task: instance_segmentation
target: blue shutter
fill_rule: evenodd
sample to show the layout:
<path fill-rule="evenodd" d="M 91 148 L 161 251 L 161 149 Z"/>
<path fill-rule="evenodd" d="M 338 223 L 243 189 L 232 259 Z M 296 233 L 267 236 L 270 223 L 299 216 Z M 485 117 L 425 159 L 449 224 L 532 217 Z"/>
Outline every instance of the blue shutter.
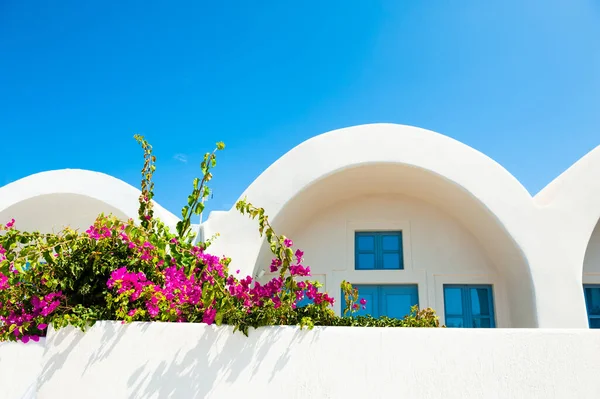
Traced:
<path fill-rule="evenodd" d="M 355 235 L 355 269 L 360 270 L 371 270 L 376 268 L 377 258 L 377 238 L 376 233 L 365 232 L 357 233 Z"/>
<path fill-rule="evenodd" d="M 378 286 L 374 285 L 354 285 L 354 288 L 358 288 L 359 298 L 363 298 L 367 300 L 366 309 L 362 310 L 362 305 L 357 313 L 352 314 L 355 316 L 361 316 L 370 315 L 374 317 L 379 317 L 379 303 Z M 343 313 L 346 306 L 345 299 L 342 292 L 341 313 L 343 317 Z"/>
<path fill-rule="evenodd" d="M 588 316 L 589 328 L 594 329 L 600 329 L 600 285 L 585 285 L 584 289 L 586 308 Z"/>
<path fill-rule="evenodd" d="M 418 305 L 418 290 L 417 285 L 405 285 L 389 286 L 383 285 L 379 287 L 380 297 L 379 305 L 380 309 L 379 315 L 394 318 L 402 318 L 410 313 L 410 308 L 415 305 Z"/>
<path fill-rule="evenodd" d="M 366 309 L 360 308 L 358 312 L 354 313 L 354 316 L 359 316 L 370 315 L 376 318 L 386 316 L 396 318 L 401 318 L 410 313 L 410 308 L 415 305 L 418 305 L 418 289 L 417 285 L 353 285 L 358 289 L 359 297 L 367 300 Z M 342 316 L 346 305 L 342 292 L 341 311 Z"/>
<path fill-rule="evenodd" d="M 379 257 L 380 261 L 379 263 L 380 269 L 394 270 L 395 269 L 403 269 L 402 232 L 385 232 L 383 233 L 379 233 Z"/>
<path fill-rule="evenodd" d="M 469 293 L 468 297 L 470 301 L 469 311 L 471 319 L 469 327 L 476 328 L 491 328 L 495 327 L 494 318 L 494 311 L 492 290 L 490 286 L 468 286 Z"/>
<path fill-rule="evenodd" d="M 444 285 L 444 303 L 446 326 L 452 328 L 495 328 L 495 319 L 492 287 L 489 285 Z"/>

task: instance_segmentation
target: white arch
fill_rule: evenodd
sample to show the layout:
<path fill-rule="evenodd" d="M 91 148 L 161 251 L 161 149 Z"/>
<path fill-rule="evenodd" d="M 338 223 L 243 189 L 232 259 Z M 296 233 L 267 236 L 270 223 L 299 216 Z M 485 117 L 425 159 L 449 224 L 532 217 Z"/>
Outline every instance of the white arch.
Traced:
<path fill-rule="evenodd" d="M 569 231 L 574 243 L 578 244 L 578 251 L 582 259 L 585 252 L 591 235 L 600 218 L 600 145 L 579 160 L 539 192 L 534 198 L 536 204 L 545 208 L 550 212 L 559 212 L 565 224 L 569 225 Z"/>
<path fill-rule="evenodd" d="M 523 228 L 523 220 L 528 218 L 533 205 L 532 198 L 519 181 L 500 165 L 482 153 L 449 137 L 422 128 L 392 124 L 368 124 L 336 130 L 311 138 L 289 151 L 263 172 L 239 198 L 247 197 L 250 202 L 265 208 L 271 219 L 275 219 L 288 202 L 312 184 L 332 174 L 358 166 L 378 163 L 401 164 L 429 171 L 463 188 L 486 207 L 518 243 L 521 235 L 529 234 Z M 230 230 L 222 220 L 226 218 L 239 218 L 234 208 L 228 212 L 212 212 L 204 226 L 207 233 L 215 232 L 211 225 L 218 226 L 223 235 Z M 231 233 L 241 232 L 241 219 L 235 222 Z M 246 255 L 241 257 L 248 259 L 248 245 L 239 245 L 238 249 Z"/>
<path fill-rule="evenodd" d="M 432 131 L 410 126 L 391 124 L 366 124 L 332 131 L 312 138 L 302 143 L 284 155 L 260 175 L 249 187 L 243 195 L 261 204 L 275 217 L 288 200 L 292 198 L 312 183 L 340 170 L 371 163 L 399 163 L 425 169 L 456 183 L 471 193 L 491 210 L 504 223 L 511 225 L 511 214 L 515 207 L 527 207 L 531 205 L 531 196 L 518 180 L 499 164 L 482 153 L 460 142 Z"/>
<path fill-rule="evenodd" d="M 42 172 L 28 176 L 0 188 L 0 214 L 9 212 L 11 208 L 45 196 L 49 197 L 64 196 L 79 201 L 83 201 L 88 198 L 106 205 L 107 211 L 118 210 L 125 217 L 137 220 L 138 200 L 140 194 L 139 190 L 121 180 L 102 173 L 77 169 L 64 169 Z M 164 208 L 155 203 L 155 215 L 160 218 L 169 226 L 174 226 L 179 219 Z"/>
<path fill-rule="evenodd" d="M 518 325 L 535 326 L 533 306 L 534 289 L 527 255 L 522 245 L 530 237 L 535 235 L 528 223 L 535 207 L 530 195 L 517 179 L 492 159 L 468 146 L 448 137 L 420 128 L 391 124 L 371 124 L 337 130 L 309 139 L 282 156 L 259 176 L 242 195 L 256 206 L 264 207 L 271 220 L 286 219 L 285 210 L 294 200 L 330 177 L 373 165 L 396 165 L 410 174 L 428 179 L 430 191 L 424 191 L 434 197 L 438 188 L 443 186 L 449 201 L 468 201 L 484 210 L 472 210 L 458 204 L 449 204 L 450 212 L 463 220 L 470 219 L 472 229 L 476 232 L 486 229 L 487 237 L 501 237 L 503 246 L 495 249 L 493 240 L 486 240 L 492 256 L 504 256 L 502 251 L 509 253 L 503 261 L 496 261 L 516 273 L 511 278 L 518 291 L 530 296 L 523 305 L 523 315 L 514 315 Z M 255 221 L 247 221 L 233 209 L 228 212 L 212 213 L 204 226 L 205 234 L 221 233 L 221 237 L 215 242 L 213 251 L 222 251 L 232 258 L 232 266 L 248 274 L 253 274 L 262 243 L 258 235 Z M 484 218 L 486 227 L 477 226 Z"/>

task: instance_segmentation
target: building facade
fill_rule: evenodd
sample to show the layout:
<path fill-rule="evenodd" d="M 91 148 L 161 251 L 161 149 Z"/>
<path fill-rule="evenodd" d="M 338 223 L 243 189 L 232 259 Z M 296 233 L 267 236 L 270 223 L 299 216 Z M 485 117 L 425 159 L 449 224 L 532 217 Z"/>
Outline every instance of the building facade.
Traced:
<path fill-rule="evenodd" d="M 276 231 L 293 239 L 296 246 L 305 252 L 305 264 L 310 266 L 315 279 L 336 299 L 335 312 L 341 312 L 340 284 L 344 279 L 358 286 L 361 295 L 369 300 L 367 312 L 376 316 L 402 317 L 413 304 L 434 308 L 448 327 L 501 328 L 600 328 L 600 147 L 589 153 L 533 197 L 507 170 L 485 155 L 449 137 L 419 128 L 389 124 L 373 124 L 342 129 L 314 137 L 294 148 L 265 170 L 239 197 L 265 209 Z M 124 217 L 136 217 L 139 191 L 120 180 L 99 173 L 77 170 L 62 170 L 36 174 L 0 188 L 0 220 L 15 218 L 20 229 L 50 231 L 65 225 L 86 229 L 100 211 Z M 262 279 L 269 279 L 270 254 L 258 232 L 256 223 L 233 210 L 212 212 L 200 228 L 205 238 L 220 233 L 210 251 L 232 257 L 232 269 Z M 155 213 L 169 225 L 175 225 L 177 217 L 158 205 Z"/>

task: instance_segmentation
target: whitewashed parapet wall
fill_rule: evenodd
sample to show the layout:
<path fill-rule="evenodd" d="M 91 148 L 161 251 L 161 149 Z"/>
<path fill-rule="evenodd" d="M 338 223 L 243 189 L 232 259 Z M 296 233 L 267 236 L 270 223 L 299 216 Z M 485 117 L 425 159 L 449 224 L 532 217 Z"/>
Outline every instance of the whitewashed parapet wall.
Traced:
<path fill-rule="evenodd" d="M 36 398 L 37 392 L 37 381 L 42 369 L 43 358 L 45 342 L 45 337 L 38 342 L 30 342 L 26 344 L 11 342 L 0 342 L 0 398 L 7 399 L 32 399 Z"/>
<path fill-rule="evenodd" d="M 436 206 L 478 240 L 482 255 L 487 257 L 505 291 L 507 320 L 501 327 L 588 328 L 582 287 L 584 261 L 592 233 L 600 217 L 600 146 L 587 154 L 535 196 L 531 196 L 516 178 L 489 157 L 451 138 L 420 128 L 389 124 L 372 124 L 338 130 L 314 137 L 294 148 L 269 167 L 241 194 L 252 203 L 265 208 L 279 233 L 294 231 L 310 216 L 342 200 L 373 192 L 413 197 Z M 0 188 L 0 220 L 17 219 L 17 227 L 23 229 L 56 230 L 67 224 L 77 228 L 87 228 L 98 212 L 111 212 L 122 217 L 136 217 L 139 190 L 111 176 L 82 170 L 61 170 L 35 174 Z M 261 241 L 255 223 L 232 210 L 212 213 L 201 227 L 205 237 L 221 234 L 210 249 L 216 254 L 232 256 L 232 270 L 240 269 L 242 274 L 255 275 L 265 264 L 261 255 Z M 173 227 L 179 219 L 157 204 L 156 215 Z M 585 282 L 600 283 L 597 265 L 587 266 Z M 586 262 L 595 259 L 590 251 Z M 429 301 L 439 308 L 440 303 Z"/>
<path fill-rule="evenodd" d="M 49 332 L 43 357 L 37 345 L 0 344 L 0 397 L 7 399 L 22 398 L 35 376 L 39 375 L 36 393 L 38 399 L 203 398 L 396 398 L 461 399 L 479 398 L 541 399 L 563 398 L 596 399 L 600 397 L 600 333 L 592 330 L 497 329 L 493 330 L 358 328 L 332 327 L 303 330 L 293 327 L 274 327 L 251 330 L 249 338 L 228 328 L 193 324 L 99 322 L 85 334 L 71 328 Z"/>

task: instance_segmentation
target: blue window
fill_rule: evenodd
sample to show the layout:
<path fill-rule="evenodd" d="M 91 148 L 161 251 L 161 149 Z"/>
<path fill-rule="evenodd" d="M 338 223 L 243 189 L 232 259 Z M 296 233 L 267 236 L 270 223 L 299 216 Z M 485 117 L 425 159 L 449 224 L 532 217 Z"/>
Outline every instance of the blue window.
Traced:
<path fill-rule="evenodd" d="M 495 328 L 495 322 L 492 285 L 444 285 L 444 299 L 446 327 L 457 328 Z"/>
<path fill-rule="evenodd" d="M 296 304 L 297 307 L 304 307 L 310 304 L 313 304 L 314 302 L 306 296 L 306 289 L 304 292 L 305 294 L 302 300 L 298 301 Z"/>
<path fill-rule="evenodd" d="M 594 329 L 600 329 L 600 285 L 584 285 L 584 289 L 585 299 L 588 317 L 589 323 L 589 328 Z"/>
<path fill-rule="evenodd" d="M 410 308 L 415 305 L 418 305 L 418 289 L 417 285 L 353 285 L 358 289 L 359 297 L 367 300 L 366 309 L 361 309 L 352 315 L 370 315 L 376 318 L 383 316 L 394 318 L 401 318 L 410 313 Z M 344 296 L 342 292 L 341 299 L 341 309 L 342 315 L 346 305 Z"/>
<path fill-rule="evenodd" d="M 355 269 L 360 270 L 372 270 L 376 269 L 393 270 L 403 269 L 402 231 L 388 231 L 386 232 L 355 232 Z"/>

